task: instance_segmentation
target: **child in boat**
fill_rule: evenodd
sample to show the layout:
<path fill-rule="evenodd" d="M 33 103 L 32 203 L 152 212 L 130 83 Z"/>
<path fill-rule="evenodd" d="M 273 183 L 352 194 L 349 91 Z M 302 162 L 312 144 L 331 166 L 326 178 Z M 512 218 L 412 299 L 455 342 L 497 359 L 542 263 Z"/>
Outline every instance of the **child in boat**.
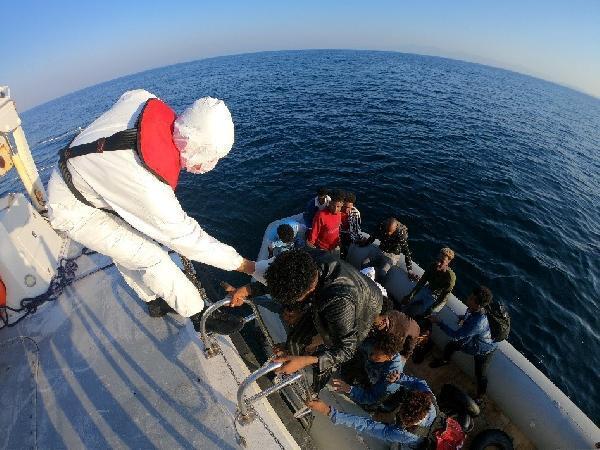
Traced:
<path fill-rule="evenodd" d="M 475 399 L 478 403 L 482 401 L 487 389 L 487 379 L 486 372 L 492 355 L 498 344 L 493 341 L 488 320 L 484 308 L 491 303 L 493 296 L 491 290 L 484 286 L 477 286 L 466 300 L 467 310 L 466 314 L 460 318 L 458 330 L 453 329 L 444 323 L 436 316 L 432 316 L 430 320 L 438 325 L 442 331 L 448 335 L 451 339 L 444 349 L 443 357 L 432 362 L 429 366 L 436 368 L 448 364 L 452 354 L 456 351 L 461 351 L 473 356 L 477 383 L 477 393 Z"/>
<path fill-rule="evenodd" d="M 414 347 L 419 335 L 419 328 L 415 321 L 398 311 L 391 311 L 377 317 L 371 334 L 361 345 L 355 357 L 342 367 L 342 379 L 334 379 L 332 385 L 336 391 L 346 393 L 355 402 L 367 410 L 375 410 L 380 409 L 380 402 L 398 390 L 401 385 L 398 380 L 403 371 L 404 366 Z"/>
<path fill-rule="evenodd" d="M 341 257 L 345 259 L 349 248 L 352 243 L 357 243 L 362 239 L 361 228 L 361 218 L 360 211 L 355 207 L 356 201 L 356 197 L 354 193 L 350 192 L 346 192 L 344 196 L 344 204 L 342 208 L 342 222 L 340 236 Z"/>
<path fill-rule="evenodd" d="M 290 221 L 281 224 L 277 227 L 276 236 L 272 236 L 268 245 L 268 250 L 269 258 L 276 256 L 283 252 L 293 249 L 300 246 L 300 241 L 298 236 L 298 232 L 305 229 L 304 225 L 294 221 Z"/>
<path fill-rule="evenodd" d="M 342 217 L 341 212 L 343 204 L 343 194 L 338 192 L 333 194 L 328 206 L 324 209 L 317 212 L 314 217 L 311 228 L 307 235 L 307 244 L 312 247 L 331 252 L 339 256 L 340 234 L 340 229 Z"/>

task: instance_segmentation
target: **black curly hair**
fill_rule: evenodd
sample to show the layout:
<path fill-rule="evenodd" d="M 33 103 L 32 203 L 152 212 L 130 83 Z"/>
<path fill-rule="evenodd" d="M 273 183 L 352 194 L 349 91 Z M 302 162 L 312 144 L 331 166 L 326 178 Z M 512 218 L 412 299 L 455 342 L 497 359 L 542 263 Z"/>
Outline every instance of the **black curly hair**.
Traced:
<path fill-rule="evenodd" d="M 294 241 L 295 236 L 293 228 L 288 224 L 280 224 L 277 229 L 277 233 L 280 239 L 285 243 L 290 243 Z"/>
<path fill-rule="evenodd" d="M 405 337 L 401 352 L 400 353 L 404 358 L 408 359 L 412 354 L 417 344 L 417 340 L 412 336 L 407 336 Z"/>
<path fill-rule="evenodd" d="M 475 298 L 475 302 L 480 306 L 484 307 L 489 305 L 493 299 L 493 295 L 490 289 L 485 286 L 481 285 L 472 290 L 472 294 Z"/>
<path fill-rule="evenodd" d="M 392 356 L 400 353 L 403 348 L 404 343 L 404 339 L 396 334 L 386 333 L 378 333 L 375 341 L 373 345 L 373 349 L 383 352 L 386 355 Z"/>
<path fill-rule="evenodd" d="M 330 197 L 331 197 L 331 201 L 332 203 L 339 202 L 344 202 L 345 197 L 345 193 L 343 191 L 339 190 L 334 190 L 336 191 L 331 192 Z"/>
<path fill-rule="evenodd" d="M 350 192 L 346 192 L 345 195 L 344 200 L 345 202 L 349 202 L 355 204 L 356 202 L 356 196 L 354 193 Z"/>
<path fill-rule="evenodd" d="M 318 274 L 318 269 L 316 264 L 310 254 L 303 250 L 292 250 L 279 254 L 268 268 L 265 274 L 265 278 L 267 282 L 267 286 L 272 297 L 281 303 L 290 305 L 296 303 L 303 294 L 307 292 L 314 282 Z"/>
<path fill-rule="evenodd" d="M 408 390 L 404 390 L 400 403 L 395 412 L 396 414 L 396 424 L 405 428 L 409 428 L 417 424 L 425 418 L 433 402 L 433 394 L 430 392 Z"/>

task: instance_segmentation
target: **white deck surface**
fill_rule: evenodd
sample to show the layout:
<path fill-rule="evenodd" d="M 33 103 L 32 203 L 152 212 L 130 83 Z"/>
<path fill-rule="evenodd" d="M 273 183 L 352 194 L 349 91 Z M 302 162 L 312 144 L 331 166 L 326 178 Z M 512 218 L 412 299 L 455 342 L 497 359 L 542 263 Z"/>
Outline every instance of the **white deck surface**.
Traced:
<path fill-rule="evenodd" d="M 0 448 L 167 448 L 240 449 L 234 424 L 237 385 L 249 374 L 229 339 L 219 338 L 225 354 L 205 360 L 202 344 L 188 320 L 174 314 L 164 318 L 149 318 L 144 305 L 124 282 L 114 266 L 75 283 L 55 302 L 46 304 L 15 327 L 0 330 Z M 250 449 L 299 448 L 264 399 L 257 408 L 265 423 L 258 420 L 245 427 L 238 426 Z M 78 275 L 110 261 L 102 256 L 80 257 Z"/>

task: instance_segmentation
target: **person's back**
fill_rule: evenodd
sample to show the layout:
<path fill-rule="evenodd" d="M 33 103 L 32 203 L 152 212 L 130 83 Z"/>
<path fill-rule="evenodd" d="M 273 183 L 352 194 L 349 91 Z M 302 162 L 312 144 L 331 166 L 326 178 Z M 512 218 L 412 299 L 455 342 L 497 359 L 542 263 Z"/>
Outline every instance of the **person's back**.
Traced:
<path fill-rule="evenodd" d="M 329 254 L 323 254 L 314 258 L 320 273 L 319 282 L 320 286 L 316 292 L 314 306 L 318 319 L 318 326 L 323 330 L 323 334 L 327 336 L 331 335 L 331 330 L 339 325 L 336 321 L 340 320 L 353 323 L 356 328 L 357 344 L 363 341 L 367 336 L 376 317 L 380 313 L 383 302 L 383 296 L 375 282 L 364 276 L 350 264 Z M 335 338 L 342 339 L 343 335 Z"/>
<path fill-rule="evenodd" d="M 277 256 L 283 252 L 291 250 L 300 244 L 301 240 L 299 236 L 300 231 L 305 232 L 305 226 L 293 220 L 283 220 L 278 226 L 274 233 L 268 236 L 269 243 L 268 246 L 268 254 L 270 258 Z"/>
<path fill-rule="evenodd" d="M 495 349 L 497 345 L 492 338 L 489 323 L 485 311 L 481 311 L 473 312 L 467 311 L 464 317 L 462 324 L 457 331 L 458 335 L 463 334 L 467 337 L 462 339 L 462 351 L 471 355 L 479 355 L 486 354 Z"/>

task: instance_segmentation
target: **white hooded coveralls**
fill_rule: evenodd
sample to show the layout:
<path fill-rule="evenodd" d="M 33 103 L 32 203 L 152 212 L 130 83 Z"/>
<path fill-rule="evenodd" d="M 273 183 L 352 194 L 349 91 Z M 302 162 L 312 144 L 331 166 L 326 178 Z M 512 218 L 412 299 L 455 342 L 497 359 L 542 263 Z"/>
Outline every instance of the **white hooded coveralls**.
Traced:
<path fill-rule="evenodd" d="M 49 217 L 54 228 L 66 232 L 69 237 L 92 250 L 111 257 L 128 284 L 146 303 L 160 296 L 182 316 L 188 317 L 201 311 L 205 307 L 199 292 L 156 241 L 188 258 L 228 271 L 237 269 L 244 259 L 231 247 L 220 242 L 206 233 L 197 222 L 183 211 L 171 187 L 144 168 L 134 150 L 128 149 L 81 156 L 67 160 L 73 184 L 90 203 L 97 207 L 115 211 L 121 218 L 101 210 L 87 206 L 76 199 L 63 180 L 58 169 L 54 169 L 48 185 L 49 199 Z M 111 109 L 104 113 L 76 137 L 71 146 L 85 144 L 135 126 L 145 102 L 155 96 L 144 90 L 126 91 Z"/>

